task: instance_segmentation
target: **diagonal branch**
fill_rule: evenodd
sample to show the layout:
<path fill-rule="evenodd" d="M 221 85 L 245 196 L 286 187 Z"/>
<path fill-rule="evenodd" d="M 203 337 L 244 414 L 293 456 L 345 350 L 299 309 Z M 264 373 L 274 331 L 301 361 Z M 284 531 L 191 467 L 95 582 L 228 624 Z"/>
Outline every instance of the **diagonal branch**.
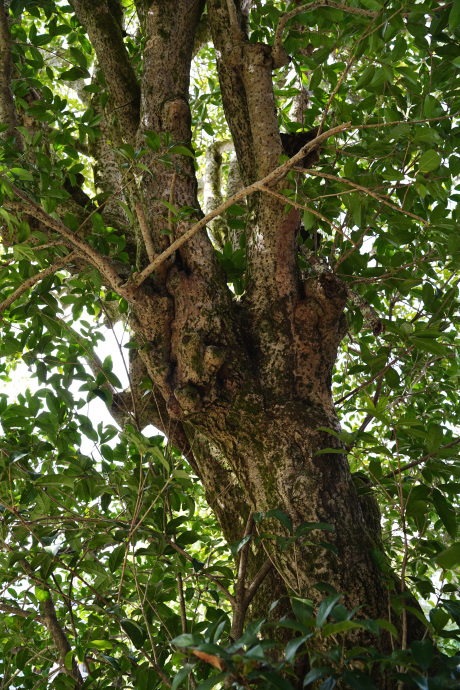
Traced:
<path fill-rule="evenodd" d="M 326 173 L 311 169 L 302 169 L 302 172 L 322 178 L 327 179 L 351 186 L 355 189 L 371 196 L 385 205 L 418 221 L 424 225 L 429 225 L 428 221 L 388 201 L 378 194 L 365 187 L 352 182 L 346 179 Z"/>
<path fill-rule="evenodd" d="M 425 462 L 435 456 L 441 451 L 457 446 L 460 442 L 460 438 L 458 438 L 446 445 L 442 446 L 435 450 L 418 459 L 405 464 L 396 470 L 390 472 L 384 475 L 384 478 L 390 478 L 397 475 L 406 470 L 417 466 Z"/>
<path fill-rule="evenodd" d="M 122 280 L 113 267 L 110 261 L 96 250 L 91 247 L 86 241 L 77 236 L 60 221 L 47 214 L 39 205 L 2 175 L 0 175 L 0 180 L 5 180 L 12 190 L 14 194 L 26 202 L 27 206 L 26 210 L 30 215 L 39 220 L 56 232 L 66 238 L 75 248 L 80 250 L 81 252 L 91 264 L 99 270 L 101 274 L 108 284 L 122 296 L 129 299 L 128 292 L 121 287 Z"/>
<path fill-rule="evenodd" d="M 10 307 L 19 297 L 34 285 L 72 261 L 79 254 L 76 252 L 72 252 L 66 256 L 59 259 L 53 264 L 24 281 L 20 287 L 19 287 L 0 304 L 0 314 Z"/>
<path fill-rule="evenodd" d="M 30 618 L 28 617 L 34 616 L 34 620 L 39 622 L 43 622 L 42 616 L 32 610 L 22 609 L 15 607 L 0 601 L 0 610 L 10 614 L 25 618 Z"/>
<path fill-rule="evenodd" d="M 352 123 L 348 122 L 338 126 L 321 134 L 311 141 L 306 144 L 298 153 L 271 172 L 262 179 L 257 181 L 241 190 L 221 204 L 215 209 L 206 215 L 174 242 L 140 273 L 134 278 L 134 284 L 140 286 L 165 260 L 190 239 L 200 230 L 205 227 L 208 222 L 225 211 L 231 206 L 242 199 L 256 192 L 265 191 L 265 187 L 275 184 L 285 177 L 288 172 L 303 159 L 308 152 L 320 146 L 322 142 L 335 135 L 349 128 Z"/>
<path fill-rule="evenodd" d="M 244 597 L 244 603 L 246 607 L 248 607 L 266 576 L 274 566 L 271 560 L 267 559 L 260 568 L 249 585 L 246 589 Z"/>
<path fill-rule="evenodd" d="M 299 203 L 288 197 L 280 193 L 270 189 L 264 186 L 264 191 L 283 200 L 288 204 L 293 206 L 295 208 L 310 212 L 315 216 L 327 223 L 333 230 L 341 235 L 355 247 L 357 247 L 356 243 L 341 230 L 336 224 L 331 221 L 326 217 L 315 209 L 304 205 Z"/>
<path fill-rule="evenodd" d="M 72 671 L 68 672 L 65 664 L 66 656 L 72 649 L 68 639 L 57 618 L 54 604 L 50 592 L 48 591 L 49 598 L 45 601 L 41 602 L 42 621 L 48 631 L 59 654 L 61 664 L 64 670 L 76 680 L 80 687 L 82 680 L 75 657 L 72 658 Z"/>

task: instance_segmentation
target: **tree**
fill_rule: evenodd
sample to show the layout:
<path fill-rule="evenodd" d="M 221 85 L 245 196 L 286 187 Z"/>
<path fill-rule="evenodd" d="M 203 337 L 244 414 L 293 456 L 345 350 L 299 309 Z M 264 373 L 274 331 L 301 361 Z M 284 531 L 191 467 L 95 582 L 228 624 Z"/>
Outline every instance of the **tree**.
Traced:
<path fill-rule="evenodd" d="M 457 337 L 460 254 L 456 184 L 460 170 L 458 151 L 460 4 L 361 1 L 197 0 L 41 0 L 4 0 L 0 5 L 2 262 L 1 266 L 2 378 L 8 383 L 22 360 L 36 383 L 14 397 L 1 393 L 1 610 L 2 687 L 214 687 L 299 687 L 322 679 L 322 687 L 456 687 L 460 617 L 456 501 L 459 473 L 457 424 L 459 418 Z M 118 344 L 127 361 L 129 388 L 124 391 L 110 355 L 100 360 L 95 349 L 103 337 L 97 320 L 129 336 Z M 119 427 L 86 416 L 86 400 L 103 399 Z M 95 443 L 92 452 L 81 451 L 82 437 Z M 168 438 L 144 431 L 151 424 Z"/>

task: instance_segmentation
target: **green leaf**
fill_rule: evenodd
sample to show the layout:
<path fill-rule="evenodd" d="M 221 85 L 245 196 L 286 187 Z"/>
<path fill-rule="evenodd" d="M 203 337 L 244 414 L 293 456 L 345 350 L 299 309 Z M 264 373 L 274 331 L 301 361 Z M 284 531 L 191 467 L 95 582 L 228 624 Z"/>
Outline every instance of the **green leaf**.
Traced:
<path fill-rule="evenodd" d="M 84 69 L 80 67 L 73 67 L 60 73 L 59 80 L 72 81 L 90 77 L 91 76 L 87 69 Z"/>
<path fill-rule="evenodd" d="M 53 475 L 45 475 L 36 480 L 36 484 L 41 486 L 60 487 L 66 487 L 72 489 L 74 488 L 75 480 L 73 477 L 63 474 L 57 474 Z"/>
<path fill-rule="evenodd" d="M 377 619 L 377 621 L 376 621 L 380 627 L 390 632 L 396 641 L 398 637 L 398 633 L 396 627 L 390 622 L 384 619 Z"/>
<path fill-rule="evenodd" d="M 439 553 L 435 560 L 436 564 L 440 567 L 444 569 L 452 569 L 457 566 L 460 562 L 460 542 L 456 542 L 456 543 Z"/>
<path fill-rule="evenodd" d="M 69 650 L 66 655 L 65 658 L 65 667 L 69 670 L 71 671 L 72 669 L 73 655 L 74 654 L 73 650 Z"/>
<path fill-rule="evenodd" d="M 318 609 L 316 619 L 317 627 L 322 628 L 325 621 L 332 610 L 337 603 L 340 599 L 342 595 L 340 593 L 331 595 L 322 601 Z"/>
<path fill-rule="evenodd" d="M 432 661 L 434 657 L 434 652 L 433 643 L 428 639 L 423 640 L 418 640 L 412 641 L 410 646 L 414 660 L 426 671 L 431 665 Z"/>
<path fill-rule="evenodd" d="M 292 684 L 285 678 L 275 671 L 260 671 L 259 674 L 261 678 L 265 680 L 268 684 L 268 688 L 278 688 L 281 690 L 293 690 Z"/>
<path fill-rule="evenodd" d="M 10 169 L 10 173 L 11 172 L 19 177 L 19 179 L 27 181 L 33 181 L 34 179 L 32 175 L 29 171 L 19 168 L 14 167 Z"/>
<path fill-rule="evenodd" d="M 171 644 L 181 647 L 191 647 L 199 645 L 203 641 L 201 637 L 191 634 L 182 634 L 171 640 Z"/>
<path fill-rule="evenodd" d="M 178 154 L 188 156 L 194 158 L 195 154 L 191 150 L 184 146 L 178 145 L 173 145 L 169 150 L 170 153 L 174 154 Z"/>
<path fill-rule="evenodd" d="M 236 556 L 244 545 L 249 542 L 253 535 L 249 535 L 238 541 L 234 542 L 230 544 L 230 549 L 235 556 Z"/>
<path fill-rule="evenodd" d="M 325 638 L 333 634 L 337 634 L 349 630 L 363 628 L 364 626 L 360 623 L 355 621 L 347 620 L 343 620 L 338 622 L 330 623 L 326 623 L 323 625 L 322 632 L 323 637 Z"/>
<path fill-rule="evenodd" d="M 432 492 L 432 499 L 437 512 L 449 535 L 454 539 L 457 537 L 457 529 L 456 512 L 451 504 L 437 488 L 434 488 Z"/>
<path fill-rule="evenodd" d="M 428 172 L 437 169 L 441 163 L 441 157 L 439 153 L 433 150 L 429 150 L 424 153 L 421 158 L 419 162 L 419 170 L 422 172 Z"/>
<path fill-rule="evenodd" d="M 362 671 L 358 670 L 345 670 L 342 677 L 354 690 L 375 690 L 376 687 L 369 677 L 365 675 Z"/>
<path fill-rule="evenodd" d="M 113 648 L 113 644 L 111 642 L 104 640 L 92 640 L 86 645 L 90 648 L 95 648 L 99 650 L 110 650 Z"/>
<path fill-rule="evenodd" d="M 449 24 L 452 30 L 460 25 L 460 0 L 455 0 L 449 14 Z"/>
<path fill-rule="evenodd" d="M 125 555 L 127 547 L 123 544 L 122 544 L 114 548 L 109 557 L 108 561 L 110 572 L 114 573 L 124 560 Z"/>
<path fill-rule="evenodd" d="M 292 523 L 289 517 L 283 511 L 276 509 L 272 509 L 265 514 L 265 518 L 275 518 L 288 530 L 290 534 L 292 534 L 293 528 Z"/>
<path fill-rule="evenodd" d="M 285 657 L 286 655 L 286 661 L 291 664 L 294 663 L 295 656 L 299 649 L 305 642 L 305 641 L 311 637 L 313 633 L 306 635 L 289 640 L 286 646 Z"/>
<path fill-rule="evenodd" d="M 197 690 L 210 690 L 223 680 L 229 675 L 229 672 L 223 672 L 211 677 L 204 681 L 198 684 Z"/>
<path fill-rule="evenodd" d="M 304 522 L 297 527 L 295 531 L 295 536 L 298 537 L 302 535 L 307 534 L 315 530 L 321 530 L 334 532 L 336 530 L 331 524 L 319 522 L 319 523 Z"/>
<path fill-rule="evenodd" d="M 124 631 L 128 636 L 131 640 L 136 648 L 139 649 L 143 647 L 145 636 L 145 632 L 141 626 L 137 622 L 130 619 L 120 619 L 120 624 Z"/>
<path fill-rule="evenodd" d="M 48 590 L 40 586 L 36 586 L 34 592 L 36 597 L 39 602 L 44 602 L 49 600 L 50 596 L 50 594 Z"/>
<path fill-rule="evenodd" d="M 171 690 L 176 690 L 182 683 L 187 677 L 191 671 L 192 671 L 196 664 L 187 663 L 180 670 L 174 677 L 171 686 Z"/>
<path fill-rule="evenodd" d="M 248 214 L 247 213 L 247 209 L 244 207 L 238 204 L 234 204 L 227 208 L 226 213 L 230 215 L 236 216 L 240 216 Z"/>
<path fill-rule="evenodd" d="M 319 680 L 332 673 L 333 673 L 333 669 L 330 667 L 315 667 L 308 672 L 304 679 L 303 686 L 304 687 L 315 681 Z"/>
<path fill-rule="evenodd" d="M 433 608 L 430 612 L 430 620 L 433 626 L 436 633 L 439 634 L 445 627 L 449 621 L 450 617 L 447 612 L 440 608 Z"/>
<path fill-rule="evenodd" d="M 309 599 L 305 599 L 294 597 L 292 597 L 290 601 L 295 615 L 298 621 L 305 624 L 309 621 L 312 615 L 314 607 L 314 603 Z"/>

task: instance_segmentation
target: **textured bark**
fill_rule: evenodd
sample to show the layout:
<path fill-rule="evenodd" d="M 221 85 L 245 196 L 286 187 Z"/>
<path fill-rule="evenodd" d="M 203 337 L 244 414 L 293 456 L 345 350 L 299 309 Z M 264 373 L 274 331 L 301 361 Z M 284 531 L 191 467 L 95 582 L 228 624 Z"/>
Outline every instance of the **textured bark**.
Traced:
<path fill-rule="evenodd" d="M 232 149 L 233 147 L 230 141 L 225 141 L 221 142 L 215 142 L 206 149 L 205 168 L 203 183 L 203 208 L 205 215 L 218 207 L 222 203 L 223 199 L 221 190 L 222 186 L 222 182 L 221 169 L 223 160 L 222 153 Z M 208 226 L 214 245 L 221 251 L 229 238 L 228 228 L 224 218 L 220 216 L 210 222 Z"/>
<path fill-rule="evenodd" d="M 65 660 L 66 662 L 66 656 L 72 649 L 67 637 L 57 618 L 53 600 L 49 593 L 49 598 L 41 603 L 40 607 L 41 611 L 41 619 L 53 641 L 55 647 L 58 652 L 62 669 L 66 669 Z M 72 670 L 70 674 L 76 681 L 75 688 L 81 687 L 83 681 L 79 672 L 76 658 L 72 657 Z"/>
<path fill-rule="evenodd" d="M 95 50 L 99 64 L 114 100 L 114 107 L 124 140 L 133 144 L 137 130 L 139 119 L 139 105 L 140 91 L 135 72 L 131 64 L 128 53 L 123 41 L 122 28 L 123 9 L 119 0 L 71 0 L 71 4 L 75 11 L 79 20 L 87 30 L 88 35 Z"/>
<path fill-rule="evenodd" d="M 324 522 L 333 526 L 335 532 L 317 532 L 297 541 L 295 554 L 292 548 L 281 552 L 274 540 L 265 541 L 266 552 L 247 547 L 247 571 L 241 597 L 268 557 L 275 566 L 260 585 L 257 597 L 251 601 L 251 616 L 267 615 L 271 601 L 290 592 L 320 600 L 315 584 L 322 580 L 344 593 L 347 607 L 361 606 L 364 615 L 387 618 L 389 593 L 371 556 L 371 548 L 381 544 L 378 519 L 359 501 L 344 453 L 316 453 L 329 447 L 341 448 L 338 440 L 323 429 L 341 431 L 331 394 L 332 373 L 345 327 L 346 287 L 336 276 L 325 272 L 302 279 L 296 264 L 300 215 L 296 209 L 285 212 L 285 201 L 260 192 L 248 200 L 246 296 L 238 302 L 230 292 L 206 231 L 198 232 L 140 286 L 115 272 L 117 267 L 80 241 L 77 245 L 89 263 L 99 266 L 104 282 L 130 302 L 130 325 L 139 348 L 130 360 L 131 391 L 114 397 L 113 412 L 121 423 L 130 419 L 139 429 L 153 422 L 183 451 L 204 486 L 206 497 L 229 542 L 243 538 L 250 513 L 281 509 L 291 518 L 294 529 L 304 522 Z M 162 154 L 170 142 L 191 147 L 191 119 L 188 98 L 190 67 L 204 0 L 138 0 L 136 7 L 145 44 L 140 88 L 123 42 L 121 4 L 115 0 L 70 0 L 94 47 L 116 111 L 120 140 L 142 146 L 146 131 L 163 136 Z M 207 5 L 226 117 L 229 124 L 243 182 L 247 185 L 277 168 L 282 148 L 272 84 L 273 56 L 269 45 L 248 43 L 244 22 L 250 3 L 208 0 Z M 200 215 L 194 164 L 190 157 L 172 154 L 172 167 L 165 166 L 152 151 L 142 159 L 151 172 L 139 177 L 129 203 L 146 217 L 142 233 L 137 233 L 137 270 L 141 270 L 176 237 L 180 237 Z M 101 122 L 102 139 L 92 146 L 96 183 L 102 191 L 114 191 L 121 177 L 109 142 L 114 135 L 107 121 Z M 389 638 L 373 639 L 366 633 L 356 632 L 353 643 L 379 645 L 382 652 L 389 651 Z M 190 215 L 175 222 L 161 201 L 189 209 Z M 152 380 L 152 393 L 142 398 L 138 384 L 146 374 Z M 51 227 L 75 244 L 74 236 L 54 220 Z M 269 531 L 282 536 L 288 536 L 278 521 L 270 520 Z M 318 544 L 322 540 L 336 547 L 338 556 Z M 47 222 L 32 203 L 29 211 L 41 221 Z M 241 632 L 245 616 L 236 619 L 234 631 Z M 387 687 L 385 678 L 378 680 L 382 689 Z"/>
<path fill-rule="evenodd" d="M 331 397 L 331 378 L 339 344 L 344 332 L 345 287 L 335 275 L 311 275 L 305 283 L 300 278 L 296 261 L 299 214 L 294 210 L 286 214 L 284 202 L 264 194 L 250 200 L 253 221 L 247 231 L 247 294 L 241 303 L 232 300 L 207 235 L 203 231 L 182 247 L 164 268 L 140 287 L 132 301 L 132 327 L 142 347 L 137 351 L 154 385 L 154 405 L 135 412 L 140 425 L 148 419 L 176 437 L 204 485 L 206 496 L 229 542 L 242 538 L 249 512 L 279 508 L 289 516 L 295 528 L 303 522 L 325 522 L 334 526 L 335 533 L 313 533 L 316 540 L 327 540 L 337 548 L 339 556 L 299 539 L 294 557 L 291 549 L 281 553 L 274 542 L 266 542 L 270 558 L 277 567 L 267 578 L 252 606 L 254 614 L 267 613 L 270 594 L 290 591 L 319 600 L 314 584 L 323 580 L 345 594 L 348 607 L 363 606 L 365 614 L 383 618 L 388 612 L 388 595 L 369 551 L 380 542 L 379 525 L 366 523 L 344 454 L 314 454 L 339 442 L 319 428 L 341 430 Z M 223 100 L 244 181 L 252 181 L 277 167 L 282 148 L 273 95 L 271 48 L 262 44 L 249 44 L 244 31 L 244 16 L 239 10 L 230 18 L 227 1 L 209 0 L 208 13 L 217 53 Z M 188 84 L 195 32 L 203 5 L 199 0 L 139 2 L 138 10 L 145 39 L 139 142 L 143 131 L 170 132 L 172 141 L 187 145 L 191 142 Z M 176 172 L 161 165 L 152 153 L 148 164 L 155 176 L 144 175 L 141 182 L 142 201 L 157 252 L 170 242 L 162 233 L 168 223 L 160 199 L 198 209 L 194 169 L 189 157 L 173 155 Z M 255 575 L 266 555 L 248 550 L 248 581 Z M 177 237 L 190 225 L 184 220 L 172 228 Z M 269 530 L 285 534 L 275 519 Z M 366 635 L 359 635 L 360 644 L 370 642 Z M 382 651 L 389 641 L 382 638 Z"/>
<path fill-rule="evenodd" d="M 9 125 L 8 129 L 1 133 L 0 136 L 5 139 L 12 137 L 16 138 L 17 144 L 21 144 L 19 133 L 15 128 L 18 124 L 17 115 L 11 85 L 12 70 L 13 68 L 11 50 L 11 44 L 7 13 L 10 2 L 0 2 L 0 123 L 5 123 Z"/>

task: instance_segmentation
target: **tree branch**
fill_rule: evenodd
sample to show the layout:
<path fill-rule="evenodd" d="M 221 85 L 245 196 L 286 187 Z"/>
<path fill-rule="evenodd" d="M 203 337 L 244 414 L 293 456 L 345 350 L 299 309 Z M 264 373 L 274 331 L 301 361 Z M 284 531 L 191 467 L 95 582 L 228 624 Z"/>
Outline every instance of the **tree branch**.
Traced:
<path fill-rule="evenodd" d="M 97 56 L 98 62 L 112 94 L 114 99 L 114 107 L 126 140 L 134 144 L 140 117 L 140 90 L 135 72 L 123 39 L 121 21 L 123 13 L 120 3 L 116 3 L 119 8 L 119 17 L 114 15 L 112 8 L 115 3 L 97 2 L 90 0 L 69 0 L 80 21 L 86 29 Z"/>
<path fill-rule="evenodd" d="M 263 581 L 270 570 L 274 567 L 272 561 L 268 558 L 263 564 L 256 574 L 252 581 L 246 589 L 244 600 L 245 606 L 249 606 L 250 603 L 254 597 Z"/>
<path fill-rule="evenodd" d="M 17 300 L 20 296 L 34 285 L 72 261 L 79 254 L 76 252 L 72 252 L 66 256 L 59 259 L 53 264 L 49 266 L 40 272 L 29 278 L 0 304 L 0 314 L 4 312 L 7 308 Z"/>
<path fill-rule="evenodd" d="M 341 10 L 345 12 L 362 16 L 374 18 L 381 14 L 381 11 L 372 11 L 347 5 L 329 0 L 315 0 L 317 1 L 297 7 L 281 15 L 276 29 L 273 48 L 273 54 L 274 68 L 276 69 L 287 63 L 283 59 L 286 54 L 282 44 L 284 30 L 287 22 L 299 14 L 309 12 L 322 7 L 330 7 Z"/>
<path fill-rule="evenodd" d="M 147 221 L 142 203 L 139 201 L 136 205 L 136 211 L 139 223 L 140 228 L 149 260 L 151 262 L 155 260 L 155 249 L 152 237 L 148 226 Z"/>
<path fill-rule="evenodd" d="M 383 204 L 416 220 L 425 225 L 430 224 L 426 220 L 386 200 L 381 196 L 372 191 L 367 188 L 340 177 L 325 173 L 312 169 L 303 169 L 302 167 L 301 172 L 311 175 L 334 181 L 351 186 L 355 189 L 369 195 L 379 201 Z"/>
<path fill-rule="evenodd" d="M 406 470 L 417 466 L 428 460 L 432 457 L 437 455 L 440 451 L 448 449 L 460 444 L 460 438 L 459 438 L 435 450 L 418 459 L 401 466 L 401 467 L 384 475 L 384 478 L 390 478 L 397 475 Z"/>
<path fill-rule="evenodd" d="M 184 244 L 200 230 L 211 220 L 225 211 L 231 206 L 237 202 L 255 192 L 265 191 L 264 187 L 275 184 L 281 180 L 296 164 L 300 162 L 309 151 L 320 146 L 322 142 L 335 135 L 349 128 L 352 123 L 348 122 L 323 133 L 308 143 L 294 156 L 271 172 L 262 179 L 257 181 L 238 192 L 205 216 L 174 242 L 140 273 L 134 279 L 134 285 L 139 286 L 171 255 Z"/>
<path fill-rule="evenodd" d="M 24 210 L 34 217 L 39 220 L 59 234 L 63 236 L 74 246 L 79 249 L 91 264 L 98 269 L 109 285 L 122 296 L 129 299 L 128 292 L 121 287 L 122 280 L 113 267 L 110 261 L 94 249 L 85 241 L 77 236 L 60 221 L 47 214 L 40 206 L 2 175 L 0 175 L 0 179 L 4 179 L 14 192 L 14 194 L 26 202 L 27 206 Z"/>
<path fill-rule="evenodd" d="M 34 616 L 34 620 L 43 623 L 43 617 L 39 614 L 34 611 L 21 609 L 7 604 L 0 600 L 0 610 L 10 614 L 19 616 L 25 618 L 32 616 Z"/>
<path fill-rule="evenodd" d="M 68 672 L 65 662 L 67 653 L 71 651 L 71 646 L 57 618 L 53 600 L 48 590 L 49 598 L 45 601 L 41 602 L 42 620 L 53 640 L 53 642 L 59 654 L 61 664 L 64 670 L 77 680 L 80 686 L 82 681 L 75 658 L 72 659 L 72 671 Z"/>
<path fill-rule="evenodd" d="M 295 208 L 307 211 L 311 213 L 325 222 L 336 232 L 341 235 L 355 247 L 357 247 L 356 243 L 341 230 L 336 224 L 331 221 L 326 217 L 315 209 L 296 202 L 292 199 L 280 193 L 265 187 L 264 187 L 263 191 L 283 200 Z"/>
<path fill-rule="evenodd" d="M 243 595 L 245 588 L 245 581 L 250 545 L 250 539 L 243 546 L 241 550 L 239 563 L 238 566 L 238 570 L 236 587 L 235 591 L 237 600 L 239 600 Z M 251 511 L 248 518 L 243 537 L 243 539 L 251 535 L 254 524 L 254 513 Z"/>

